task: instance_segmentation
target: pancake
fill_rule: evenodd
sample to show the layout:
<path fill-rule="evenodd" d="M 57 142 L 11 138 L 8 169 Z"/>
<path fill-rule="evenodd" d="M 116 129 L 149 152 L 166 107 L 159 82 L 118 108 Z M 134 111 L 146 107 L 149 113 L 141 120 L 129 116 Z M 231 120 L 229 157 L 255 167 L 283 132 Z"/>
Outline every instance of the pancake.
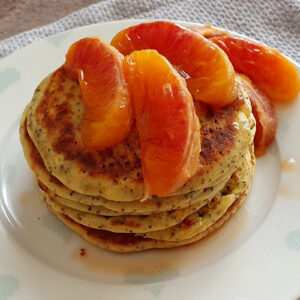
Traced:
<path fill-rule="evenodd" d="M 212 199 L 206 199 L 195 204 L 182 209 L 173 210 L 165 212 L 155 213 L 147 215 L 130 215 L 108 216 L 98 215 L 87 212 L 83 212 L 63 205 L 56 201 L 47 194 L 47 204 L 55 211 L 59 213 L 63 213 L 76 222 L 91 228 L 107 230 L 112 232 L 135 233 L 143 233 L 167 228 L 175 225 L 179 223 L 188 216 L 194 212 L 197 211 Z"/>
<path fill-rule="evenodd" d="M 226 172 L 219 176 L 219 178 L 210 185 L 202 190 L 194 191 L 181 195 L 166 197 L 148 199 L 147 201 L 142 202 L 138 200 L 129 202 L 119 201 L 111 201 L 99 196 L 93 196 L 81 194 L 73 191 L 64 185 L 48 172 L 44 164 L 43 160 L 28 134 L 26 129 L 27 111 L 25 110 L 21 121 L 20 132 L 20 136 L 25 156 L 30 166 L 36 175 L 38 183 L 41 189 L 57 194 L 60 198 L 58 200 L 62 198 L 66 201 L 71 200 L 73 203 L 67 206 L 77 209 L 83 205 L 88 205 L 87 209 L 90 211 L 94 206 L 96 207 L 92 210 L 100 213 L 97 214 L 104 214 L 102 213 L 110 209 L 111 213 L 105 215 L 118 215 L 113 213 L 116 212 L 134 214 L 148 214 L 156 212 L 168 211 L 185 207 L 206 199 L 219 192 L 231 176 L 233 172 L 237 167 L 235 165 Z"/>
<path fill-rule="evenodd" d="M 250 188 L 255 165 L 255 158 L 253 154 L 251 154 L 250 174 L 242 188 L 236 195 L 233 189 L 233 196 L 236 200 L 232 203 L 222 216 L 221 216 L 214 222 L 202 221 L 207 224 L 211 224 L 207 228 L 203 227 L 191 238 L 177 241 L 169 241 L 146 238 L 128 233 L 115 233 L 99 229 L 94 229 L 80 224 L 63 214 L 54 211 L 47 205 L 48 209 L 52 212 L 64 223 L 70 228 L 90 243 L 101 248 L 116 252 L 135 252 L 155 248 L 171 248 L 193 243 L 205 237 L 219 228 L 231 217 L 244 202 Z M 223 192 L 223 197 L 231 197 L 230 191 L 226 188 Z M 210 218 L 208 213 L 205 217 Z"/>
<path fill-rule="evenodd" d="M 107 216 L 118 216 L 126 214 L 129 215 L 147 215 L 155 213 L 159 213 L 163 211 L 148 211 L 142 212 L 144 211 L 137 212 L 135 208 L 133 207 L 132 211 L 127 212 L 128 207 L 122 211 L 116 211 L 108 209 L 102 206 L 98 206 L 88 205 L 76 202 L 59 196 L 50 190 L 39 182 L 38 181 L 39 188 L 48 194 L 51 199 L 53 199 L 60 204 L 64 206 L 69 207 L 81 212 L 85 212 L 98 215 Z M 172 210 L 178 209 L 182 209 L 197 203 L 197 204 L 206 203 L 208 199 L 212 199 L 216 193 L 222 189 L 224 185 L 222 183 L 222 188 L 218 188 L 215 192 L 214 189 L 210 189 L 205 193 L 201 194 L 201 196 L 193 198 L 195 200 L 191 204 L 184 207 L 176 208 L 171 209 L 163 212 L 168 212 Z M 120 203 L 124 205 L 123 201 Z M 130 204 L 134 204 L 131 201 Z M 137 203 L 143 203 L 142 201 Z"/>
<path fill-rule="evenodd" d="M 27 129 L 30 138 L 33 142 L 48 172 L 61 183 L 71 190 L 80 194 L 95 196 L 100 196 L 108 200 L 119 201 L 134 201 L 142 198 L 144 194 L 144 187 L 140 157 L 140 148 L 137 130 L 135 125 L 125 140 L 119 144 L 104 151 L 96 151 L 86 148 L 81 142 L 81 122 L 84 112 L 84 102 L 82 98 L 78 81 L 63 68 L 59 68 L 45 79 L 36 90 L 32 100 L 28 107 L 27 118 Z M 244 156 L 244 152 L 252 142 L 255 122 L 251 113 L 251 106 L 248 98 L 239 88 L 239 98 L 232 104 L 216 111 L 206 105 L 196 103 L 196 109 L 201 125 L 201 147 L 199 171 L 175 194 L 180 195 L 206 188 L 216 181 L 224 174 L 233 173 L 238 166 L 238 161 Z"/>
<path fill-rule="evenodd" d="M 131 234 L 113 233 L 108 231 L 93 229 L 82 225 L 74 221 L 65 215 L 54 212 L 49 206 L 48 209 L 54 214 L 66 225 L 72 230 L 78 234 L 88 242 L 98 247 L 108 250 L 121 253 L 144 251 L 149 249 L 172 248 L 195 243 L 213 232 L 223 225 L 237 210 L 242 205 L 248 193 L 244 193 L 231 205 L 223 216 L 212 225 L 204 231 L 198 234 L 191 239 L 172 242 L 173 241 L 162 241 L 145 238 Z"/>
<path fill-rule="evenodd" d="M 221 217 L 234 202 L 236 200 L 244 193 L 247 186 L 247 181 L 251 180 L 253 168 L 250 151 L 249 153 L 244 161 L 243 166 L 236 171 L 228 182 L 219 196 L 217 196 L 204 207 L 185 218 L 184 221 L 174 226 L 164 230 L 148 232 L 141 235 L 144 237 L 158 240 L 173 241 L 177 241 L 191 238 L 200 232 L 204 231 Z"/>
<path fill-rule="evenodd" d="M 174 241 L 191 238 L 199 232 L 204 230 L 220 218 L 239 196 L 243 192 L 250 175 L 251 158 L 250 151 L 243 162 L 243 165 L 234 173 L 232 177 L 227 183 L 220 195 L 216 195 L 213 200 L 209 199 L 185 208 L 176 210 L 148 215 L 140 215 L 134 216 L 126 215 L 113 217 L 97 215 L 80 211 L 61 204 L 47 194 L 47 203 L 55 212 L 62 213 L 78 223 L 91 228 L 107 230 L 112 232 L 135 233 L 142 233 L 142 237 L 148 237 L 153 239 Z M 227 195 L 223 195 L 225 189 Z"/>
<path fill-rule="evenodd" d="M 144 183 L 140 157 L 139 137 L 135 123 L 126 138 L 119 144 L 103 151 L 98 151 L 87 148 L 81 141 L 81 122 L 85 109 L 78 80 L 65 69 L 61 67 L 44 79 L 36 90 L 31 101 L 24 111 L 20 125 L 20 138 L 26 159 L 34 173 L 47 207 L 53 213 L 64 223 L 88 241 L 96 246 L 118 252 L 132 252 L 155 248 L 171 248 L 195 242 L 217 229 L 229 219 L 243 202 L 250 188 L 255 165 L 255 158 L 253 152 L 253 143 L 256 127 L 249 98 L 243 87 L 236 82 L 238 97 L 233 103 L 223 108 L 215 109 L 200 102 L 195 102 L 195 109 L 201 125 L 201 149 L 197 173 L 172 195 L 161 197 L 152 194 L 144 201 Z"/>

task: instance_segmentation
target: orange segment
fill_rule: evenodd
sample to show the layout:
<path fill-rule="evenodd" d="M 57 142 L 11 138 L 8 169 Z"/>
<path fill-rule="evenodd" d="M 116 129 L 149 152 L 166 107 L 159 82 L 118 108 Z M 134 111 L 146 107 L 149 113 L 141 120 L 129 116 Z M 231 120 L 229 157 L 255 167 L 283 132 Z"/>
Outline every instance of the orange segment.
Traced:
<path fill-rule="evenodd" d="M 143 171 L 147 194 L 154 195 L 163 196 L 171 194 L 184 184 L 196 171 L 199 163 L 200 143 L 200 128 L 199 121 L 196 115 L 192 97 L 187 88 L 185 81 L 164 57 L 160 55 L 154 50 L 144 50 L 142 51 L 136 51 L 125 57 L 124 64 L 124 69 L 132 98 L 136 121 L 141 143 L 141 156 Z"/>
<path fill-rule="evenodd" d="M 115 36 L 110 43 L 126 56 L 135 50 L 150 49 L 154 49 L 167 58 L 171 63 L 187 80 L 187 84 L 190 91 L 194 98 L 215 106 L 223 106 L 232 102 L 236 98 L 236 93 L 234 88 L 235 80 L 235 74 L 232 66 L 225 53 L 218 47 L 199 34 L 170 22 L 158 21 L 160 22 L 146 23 L 131 27 L 120 32 Z"/>
<path fill-rule="evenodd" d="M 263 155 L 266 151 L 267 147 L 272 144 L 275 139 L 278 125 L 278 120 L 275 109 L 271 102 L 268 98 L 263 92 L 259 91 L 247 76 L 243 75 L 237 75 L 237 79 L 239 83 L 248 95 L 250 99 L 252 107 L 252 111 L 254 116 L 256 120 L 256 131 L 254 140 L 255 148 L 255 155 L 259 156 Z"/>
<path fill-rule="evenodd" d="M 300 80 L 299 73 L 296 67 L 277 50 L 257 42 L 230 37 L 229 32 L 223 31 L 205 26 L 207 27 L 193 28 L 193 29 L 207 37 L 225 51 L 234 67 L 237 72 L 245 74 L 272 100 L 277 101 L 286 102 L 294 100 L 298 96 L 300 89 Z"/>
<path fill-rule="evenodd" d="M 84 38 L 75 43 L 70 47 L 66 56 L 65 66 L 69 69 L 77 73 L 85 105 L 85 112 L 82 124 L 82 138 L 84 143 L 89 147 L 99 150 L 103 150 L 119 143 L 128 135 L 133 121 L 131 105 L 126 82 L 123 71 L 123 61 L 124 57 L 114 48 L 97 37 L 93 38 Z"/>

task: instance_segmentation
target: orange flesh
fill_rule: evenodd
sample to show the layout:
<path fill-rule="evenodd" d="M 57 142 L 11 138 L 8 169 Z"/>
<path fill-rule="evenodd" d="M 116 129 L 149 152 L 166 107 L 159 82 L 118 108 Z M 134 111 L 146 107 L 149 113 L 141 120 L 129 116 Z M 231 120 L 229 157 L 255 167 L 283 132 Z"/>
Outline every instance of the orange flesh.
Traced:
<path fill-rule="evenodd" d="M 231 63 L 226 55 L 221 49 L 199 34 L 191 30 L 182 27 L 173 23 L 158 21 L 160 22 L 146 23 L 131 27 L 120 32 L 112 39 L 111 44 L 119 50 L 122 54 L 127 55 L 135 50 L 150 49 L 154 49 L 167 58 L 171 63 L 187 80 L 187 85 L 189 90 L 196 100 L 200 100 L 209 104 L 216 106 L 223 106 L 232 102 L 236 97 L 236 92 L 234 87 L 235 81 L 235 73 Z"/>
<path fill-rule="evenodd" d="M 77 73 L 83 98 L 85 102 L 85 112 L 82 124 L 82 140 L 87 147 L 93 148 L 99 150 L 103 150 L 119 143 L 128 135 L 133 121 L 131 105 L 126 82 L 123 71 L 123 61 L 124 57 L 113 47 L 97 38 L 85 38 L 71 45 L 66 56 L 65 67 Z"/>
<path fill-rule="evenodd" d="M 225 51 L 234 67 L 237 72 L 242 73 L 250 77 L 257 87 L 263 91 L 272 101 L 287 102 L 294 100 L 298 96 L 300 89 L 300 80 L 299 73 L 295 65 L 287 59 L 277 50 L 253 41 L 234 38 L 229 36 L 229 34 L 223 31 L 220 31 L 220 35 L 217 34 L 216 28 L 213 35 L 211 32 L 203 30 L 205 36 L 207 37 Z"/>
<path fill-rule="evenodd" d="M 132 98 L 136 121 L 141 143 L 141 157 L 146 190 L 146 195 L 152 195 L 163 196 L 171 194 L 184 184 L 196 171 L 199 163 L 200 143 L 200 127 L 198 117 L 196 116 L 192 97 L 187 88 L 184 80 L 163 56 L 159 55 L 157 51 L 153 50 L 145 50 L 141 51 L 136 51 L 125 57 L 124 64 L 124 69 Z"/>

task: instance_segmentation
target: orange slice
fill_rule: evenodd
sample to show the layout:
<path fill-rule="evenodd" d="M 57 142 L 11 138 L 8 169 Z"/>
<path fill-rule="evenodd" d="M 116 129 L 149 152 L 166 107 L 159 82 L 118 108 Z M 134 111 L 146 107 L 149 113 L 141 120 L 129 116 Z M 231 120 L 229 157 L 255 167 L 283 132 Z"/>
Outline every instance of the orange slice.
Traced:
<path fill-rule="evenodd" d="M 237 79 L 241 86 L 245 90 L 249 97 L 251 102 L 252 110 L 254 116 L 256 120 L 256 131 L 254 140 L 255 148 L 255 155 L 259 156 L 263 155 L 266 151 L 267 147 L 272 144 L 275 139 L 278 125 L 278 120 L 277 115 L 275 109 L 273 105 L 266 95 L 255 87 L 255 86 L 247 76 L 243 75 L 237 75 Z"/>
<path fill-rule="evenodd" d="M 193 29 L 207 37 L 225 51 L 234 67 L 237 72 L 242 73 L 250 77 L 257 87 L 263 91 L 271 100 L 283 102 L 288 102 L 293 100 L 298 96 L 300 89 L 300 78 L 299 73 L 295 65 L 286 58 L 277 50 L 260 43 L 245 39 L 240 39 L 231 37 L 228 32 L 219 30 L 211 27 L 205 26 L 207 27 L 193 28 Z"/>
<path fill-rule="evenodd" d="M 200 142 L 200 127 L 198 117 L 196 116 L 192 97 L 187 88 L 185 81 L 166 59 L 154 50 L 144 50 L 142 51 L 136 51 L 125 57 L 124 64 L 124 69 L 132 98 L 138 132 L 140 137 L 142 166 L 146 189 L 146 194 L 151 195 L 163 196 L 172 194 L 180 187 L 194 174 L 197 169 L 199 164 Z"/>
<path fill-rule="evenodd" d="M 215 106 L 223 106 L 233 102 L 237 94 L 234 87 L 235 81 L 235 72 L 226 54 L 217 46 L 199 34 L 193 31 L 170 22 L 158 21 L 160 22 L 146 23 L 131 27 L 120 32 L 115 36 L 110 43 L 126 56 L 135 50 L 150 49 L 154 49 L 167 58 L 171 63 L 179 72 L 183 76 L 187 79 L 187 86 L 194 98 Z"/>
<path fill-rule="evenodd" d="M 84 38 L 71 45 L 66 56 L 65 67 L 73 71 L 77 74 L 85 104 L 85 112 L 82 124 L 82 140 L 88 147 L 99 150 L 103 150 L 119 143 L 128 135 L 133 121 L 130 99 L 123 71 L 123 55 L 118 52 L 115 48 L 104 42 L 99 37 L 93 38 Z"/>

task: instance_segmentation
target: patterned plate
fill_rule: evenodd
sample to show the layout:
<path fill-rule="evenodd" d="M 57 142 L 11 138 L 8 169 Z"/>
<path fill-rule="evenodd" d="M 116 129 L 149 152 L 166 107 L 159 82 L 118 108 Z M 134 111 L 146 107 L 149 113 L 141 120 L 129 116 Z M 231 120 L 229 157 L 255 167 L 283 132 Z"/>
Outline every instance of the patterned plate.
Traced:
<path fill-rule="evenodd" d="M 22 111 L 30 100 L 34 90 L 41 80 L 64 62 L 64 56 L 70 44 L 82 37 L 99 35 L 108 42 L 119 30 L 146 20 L 129 20 L 87 26 L 68 31 L 45 39 L 16 52 L 0 61 L 0 277 L 0 300 L 27 299 L 120 299 L 216 299 L 296 299 L 300 294 L 300 194 L 298 187 L 300 176 L 300 142 L 299 138 L 300 126 L 300 105 L 299 101 L 288 107 L 278 107 L 280 122 L 277 140 L 265 156 L 257 160 L 257 167 L 252 189 L 245 204 L 226 226 L 211 236 L 193 246 L 172 250 L 163 250 L 134 254 L 115 254 L 93 247 L 77 236 L 45 209 L 34 181 L 33 175 L 24 159 L 18 135 L 18 124 Z M 293 158 L 296 162 L 286 161 L 289 158 Z M 187 23 L 180 22 L 184 25 L 196 25 Z"/>

